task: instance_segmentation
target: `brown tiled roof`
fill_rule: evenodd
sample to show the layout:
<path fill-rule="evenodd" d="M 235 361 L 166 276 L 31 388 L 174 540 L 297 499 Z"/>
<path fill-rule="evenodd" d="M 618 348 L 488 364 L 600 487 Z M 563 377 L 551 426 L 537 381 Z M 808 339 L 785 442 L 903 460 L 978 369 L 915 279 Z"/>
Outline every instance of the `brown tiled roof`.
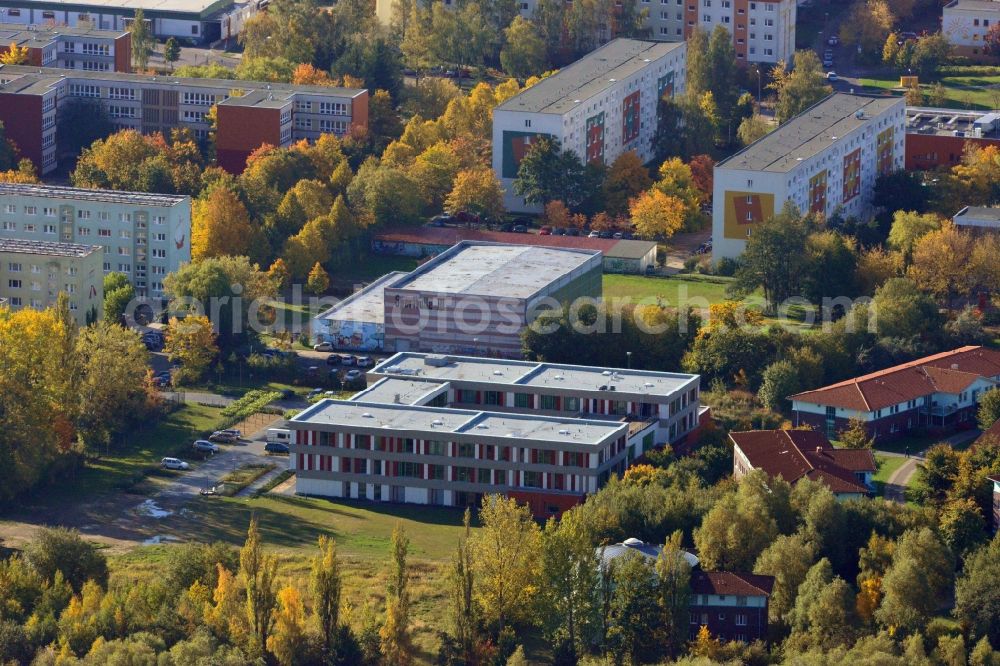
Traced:
<path fill-rule="evenodd" d="M 696 568 L 691 575 L 691 592 L 696 595 L 706 594 L 719 595 L 760 596 L 770 596 L 774 582 L 774 577 L 747 573 L 723 572 L 707 572 Z"/>
<path fill-rule="evenodd" d="M 544 247 L 597 250 L 606 256 L 625 258 L 641 258 L 656 244 L 651 241 L 591 238 L 584 236 L 562 236 L 477 230 L 449 227 L 401 227 L 386 229 L 375 236 L 376 240 L 388 243 L 406 243 L 450 246 L 465 240 Z"/>
<path fill-rule="evenodd" d="M 1000 442 L 1000 420 L 998 420 L 978 437 L 976 441 L 977 444 L 988 439 Z"/>
<path fill-rule="evenodd" d="M 825 436 L 815 431 L 791 430 L 762 430 L 730 433 L 730 438 L 748 459 L 752 467 L 762 469 L 770 475 L 779 477 L 792 484 L 805 477 L 822 482 L 834 493 L 867 493 L 869 488 L 858 482 L 854 473 L 861 471 L 875 472 L 876 467 L 874 457 L 870 450 L 858 450 L 834 449 Z"/>
<path fill-rule="evenodd" d="M 1000 375 L 1000 351 L 978 346 L 967 346 L 958 349 L 929 356 L 873 373 L 817 389 L 796 394 L 789 398 L 794 400 L 867 412 L 873 411 L 939 392 L 954 394 L 961 392 L 980 377 L 992 377 Z"/>

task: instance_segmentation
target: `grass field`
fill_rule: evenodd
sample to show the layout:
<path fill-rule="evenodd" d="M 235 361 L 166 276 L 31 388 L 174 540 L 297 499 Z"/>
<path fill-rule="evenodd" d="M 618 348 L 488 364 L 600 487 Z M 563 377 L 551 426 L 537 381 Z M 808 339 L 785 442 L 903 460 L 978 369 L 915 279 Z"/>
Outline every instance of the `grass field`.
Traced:
<path fill-rule="evenodd" d="M 351 289 L 359 283 L 369 282 L 393 271 L 411 271 L 417 267 L 419 260 L 409 257 L 368 254 L 362 257 L 353 265 L 344 267 L 331 275 L 331 282 L 333 287 L 341 289 Z"/>
<path fill-rule="evenodd" d="M 178 447 L 195 439 L 197 435 L 207 430 L 211 430 L 220 418 L 220 409 L 187 403 L 152 426 L 135 428 L 127 436 L 125 441 L 112 447 L 109 453 L 90 463 L 72 478 L 44 491 L 49 499 L 95 497 L 109 493 L 121 487 L 151 465 L 156 465 L 163 456 L 176 454 Z"/>
<path fill-rule="evenodd" d="M 612 274 L 606 274 L 603 278 L 603 290 L 605 298 L 630 298 L 634 301 L 660 299 L 664 305 L 675 306 L 687 303 L 695 307 L 705 307 L 709 304 L 721 302 L 728 298 L 726 290 L 734 282 L 732 278 L 691 274 L 681 274 L 665 277 Z"/>
<path fill-rule="evenodd" d="M 1000 76 L 946 76 L 939 79 L 945 88 L 946 101 L 943 106 L 947 108 L 988 110 L 996 108 L 1000 99 Z M 875 89 L 867 92 L 879 92 L 899 87 L 899 77 L 892 78 L 863 78 L 859 81 L 864 87 Z M 929 84 L 921 84 L 921 90 L 926 95 L 931 94 L 934 83 Z"/>

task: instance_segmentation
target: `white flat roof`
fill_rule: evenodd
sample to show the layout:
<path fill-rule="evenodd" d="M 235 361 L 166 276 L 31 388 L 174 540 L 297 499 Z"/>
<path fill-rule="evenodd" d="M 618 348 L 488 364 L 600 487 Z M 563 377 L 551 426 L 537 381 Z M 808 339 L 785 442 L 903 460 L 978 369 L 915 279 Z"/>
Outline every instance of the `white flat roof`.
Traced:
<path fill-rule="evenodd" d="M 550 387 L 569 390 L 598 392 L 609 397 L 615 394 L 608 389 L 600 390 L 600 386 L 615 387 L 614 392 L 639 395 L 669 397 L 688 383 L 697 383 L 699 376 L 695 374 L 622 369 L 482 358 L 466 356 L 445 356 L 412 352 L 400 352 L 371 369 L 371 374 L 401 377 L 418 377 L 441 381 L 458 381 L 499 384 L 506 387 L 513 386 Z"/>
<path fill-rule="evenodd" d="M 431 438 L 455 434 L 590 445 L 598 445 L 627 432 L 628 425 L 624 423 L 585 419 L 507 414 L 457 409 L 364 402 L 357 400 L 340 400 L 326 399 L 318 402 L 289 421 L 289 429 L 308 430 L 310 425 L 333 426 L 349 428 L 382 429 L 398 437 L 400 431 L 416 438 Z"/>
<path fill-rule="evenodd" d="M 464 241 L 434 258 L 391 286 L 395 288 L 429 292 L 516 298 L 529 298 L 546 286 L 600 256 L 598 251 L 575 249 L 561 249 Z"/>
<path fill-rule="evenodd" d="M 384 288 L 408 273 L 396 271 L 385 275 L 356 292 L 336 305 L 317 316 L 316 319 L 344 321 L 361 321 L 379 324 L 384 323 Z"/>
<path fill-rule="evenodd" d="M 70 10 L 80 7 L 102 8 L 108 10 L 131 11 L 140 8 L 147 11 L 171 12 L 180 13 L 198 13 L 217 5 L 224 7 L 233 3 L 216 0 L 18 0 L 17 5 L 26 7 L 39 6 L 49 9 L 55 6 L 63 7 Z"/>
<path fill-rule="evenodd" d="M 69 199 L 105 203 L 114 203 L 141 206 L 172 207 L 189 200 L 187 196 L 99 189 L 91 189 L 39 184 L 24 184 L 0 183 L 0 196 L 27 196 L 57 199 Z"/>
<path fill-rule="evenodd" d="M 352 401 L 392 404 L 415 405 L 423 404 L 424 400 L 448 386 L 446 382 L 401 379 L 396 377 L 384 377 L 371 386 L 351 397 Z"/>

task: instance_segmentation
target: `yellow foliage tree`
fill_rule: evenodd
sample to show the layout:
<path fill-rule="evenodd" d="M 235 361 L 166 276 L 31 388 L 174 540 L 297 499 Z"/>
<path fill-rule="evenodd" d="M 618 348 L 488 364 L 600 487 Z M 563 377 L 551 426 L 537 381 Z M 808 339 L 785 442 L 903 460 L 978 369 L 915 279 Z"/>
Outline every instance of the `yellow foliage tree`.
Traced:
<path fill-rule="evenodd" d="M 40 182 L 38 178 L 36 169 L 34 165 L 30 160 L 25 158 L 18 161 L 18 168 L 0 172 L 0 182 L 15 184 L 35 184 Z"/>
<path fill-rule="evenodd" d="M 337 83 L 327 72 L 319 69 L 308 63 L 300 63 L 294 70 L 292 76 L 292 83 L 298 85 L 335 86 Z"/>
<path fill-rule="evenodd" d="M 454 214 L 464 210 L 473 213 L 485 219 L 497 219 L 502 216 L 505 210 L 503 198 L 503 190 L 492 169 L 485 168 L 461 171 L 456 175 L 453 188 L 446 198 L 445 205 L 447 211 Z"/>
<path fill-rule="evenodd" d="M 174 377 L 181 381 L 196 381 L 202 377 L 218 353 L 216 335 L 208 318 L 201 315 L 193 315 L 181 320 L 175 317 L 171 318 L 168 325 L 164 350 L 172 361 L 177 359 L 181 365 Z"/>
<path fill-rule="evenodd" d="M 30 51 L 28 47 L 21 47 L 12 41 L 6 51 L 0 53 L 0 64 L 11 65 L 19 65 L 27 63 Z"/>
<path fill-rule="evenodd" d="M 273 633 L 267 638 L 266 647 L 275 657 L 281 666 L 293 666 L 300 663 L 299 659 L 305 643 L 306 633 L 306 621 L 304 607 L 298 591 L 295 587 L 287 586 L 278 592 L 279 609 L 276 615 Z"/>
<path fill-rule="evenodd" d="M 323 268 L 321 264 L 317 261 L 310 272 L 307 281 L 307 290 L 312 293 L 317 295 L 325 293 L 329 287 L 330 281 L 329 276 Z"/>
<path fill-rule="evenodd" d="M 224 187 L 215 187 L 208 192 L 206 196 L 195 201 L 192 212 L 192 258 L 196 261 L 210 257 L 246 255 L 250 247 L 250 241 L 254 231 L 250 223 L 248 211 L 235 193 Z"/>
<path fill-rule="evenodd" d="M 873 624 L 874 620 L 874 615 L 882 598 L 881 577 L 876 576 L 862 580 L 860 585 L 860 589 L 856 597 L 855 605 L 857 614 L 864 624 L 869 625 Z"/>
<path fill-rule="evenodd" d="M 629 207 L 630 216 L 637 233 L 641 236 L 648 238 L 666 238 L 671 236 L 683 227 L 685 215 L 685 206 L 682 200 L 674 196 L 667 195 L 657 189 L 653 189 L 644 193 L 630 202 Z"/>
<path fill-rule="evenodd" d="M 711 633 L 706 625 L 702 625 L 699 630 L 696 638 L 691 647 L 691 653 L 695 656 L 701 657 L 713 660 L 718 656 L 722 648 L 721 642 L 716 638 L 712 637 Z"/>
<path fill-rule="evenodd" d="M 907 274 L 921 289 L 934 295 L 944 302 L 946 307 L 950 307 L 952 299 L 956 296 L 969 294 L 977 281 L 977 273 L 969 264 L 974 252 L 975 242 L 971 234 L 958 229 L 951 222 L 947 222 L 939 229 L 926 234 L 914 245 L 912 263 Z"/>

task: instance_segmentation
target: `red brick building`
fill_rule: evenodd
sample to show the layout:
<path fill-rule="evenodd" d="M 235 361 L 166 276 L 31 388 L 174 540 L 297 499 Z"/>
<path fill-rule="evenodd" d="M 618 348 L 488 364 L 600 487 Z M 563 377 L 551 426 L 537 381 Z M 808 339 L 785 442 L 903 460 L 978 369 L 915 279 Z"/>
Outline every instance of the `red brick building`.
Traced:
<path fill-rule="evenodd" d="M 131 37 L 128 31 L 97 30 L 87 27 L 50 26 L 42 27 L 32 27 L 11 23 L 0 23 L 0 56 L 9 51 L 11 43 L 29 50 L 26 65 L 101 72 L 131 72 Z"/>
<path fill-rule="evenodd" d="M 910 170 L 928 170 L 940 167 L 951 167 L 960 163 L 966 145 L 989 146 L 1000 146 L 1000 115 L 982 112 L 912 107 L 908 107 L 905 149 L 905 169 Z"/>
<path fill-rule="evenodd" d="M 729 435 L 734 451 L 734 477 L 738 479 L 755 469 L 763 469 L 769 476 L 780 477 L 792 485 L 803 478 L 822 482 L 839 498 L 856 498 L 866 496 L 871 488 L 871 480 L 876 470 L 875 458 L 870 450 L 835 449 L 821 433 L 815 431 L 793 430 L 768 430 L 760 431 L 733 432 Z"/>
<path fill-rule="evenodd" d="M 860 418 L 865 422 L 870 435 L 877 438 L 895 437 L 917 429 L 941 432 L 974 427 L 980 395 L 1000 382 L 1000 351 L 980 346 L 967 346 L 958 349 L 929 356 L 873 373 L 791 396 L 795 425 L 809 425 L 833 439 L 846 427 L 851 418 Z"/>
<path fill-rule="evenodd" d="M 219 165 L 233 173 L 241 173 L 249 155 L 262 145 L 287 146 L 298 140 L 314 140 L 323 134 L 345 135 L 368 124 L 368 90 L 318 86 L 302 86 L 261 82 L 151 76 L 113 72 L 78 71 L 22 66 L 1 66 L 0 71 L 0 120 L 23 156 L 33 161 L 43 175 L 57 167 L 57 113 L 59 108 L 75 99 L 89 99 L 99 102 L 119 129 L 131 128 L 146 133 L 161 132 L 165 134 L 177 127 L 190 129 L 198 139 L 207 139 L 211 130 L 209 111 L 217 107 L 216 145 Z"/>
<path fill-rule="evenodd" d="M 774 583 L 774 577 L 747 573 L 725 572 L 707 572 L 696 568 L 691 575 L 690 622 L 690 638 L 695 639 L 702 626 L 706 626 L 713 637 L 725 641 L 752 642 L 758 640 L 768 640 L 768 613 L 769 599 Z"/>

